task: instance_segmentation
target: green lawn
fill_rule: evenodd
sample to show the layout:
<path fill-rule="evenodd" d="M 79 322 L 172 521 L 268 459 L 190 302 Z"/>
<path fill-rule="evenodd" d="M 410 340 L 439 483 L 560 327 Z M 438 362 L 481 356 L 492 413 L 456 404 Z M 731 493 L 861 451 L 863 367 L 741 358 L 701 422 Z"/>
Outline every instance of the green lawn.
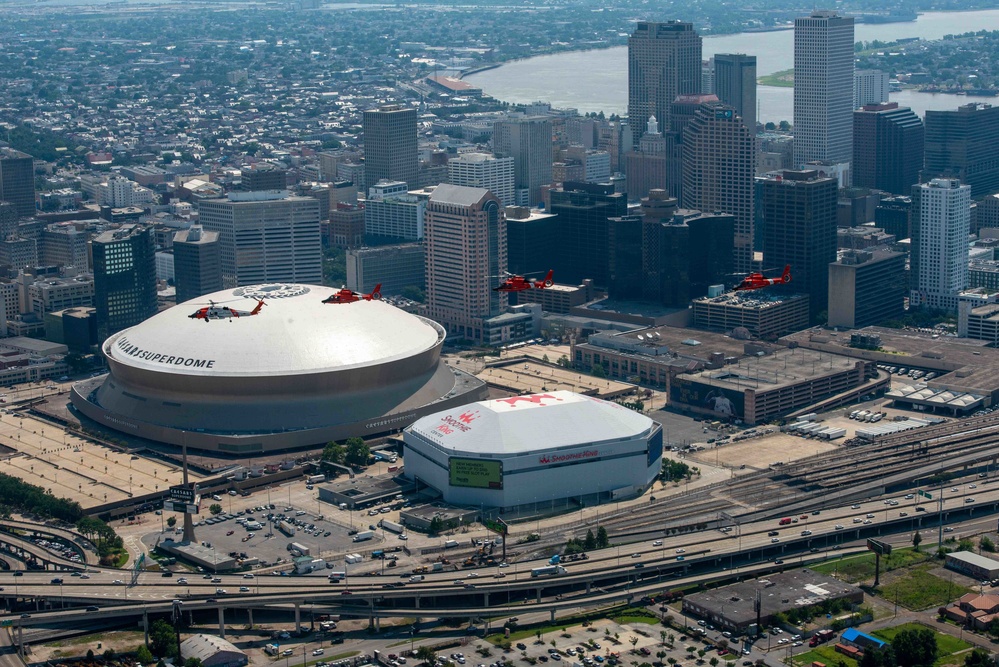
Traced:
<path fill-rule="evenodd" d="M 814 571 L 835 576 L 851 583 L 858 583 L 873 580 L 875 573 L 875 553 L 865 553 L 811 566 Z M 916 552 L 913 548 L 895 549 L 890 556 L 883 557 L 881 561 L 881 569 L 882 573 L 920 563 L 931 558 L 925 551 Z"/>
<path fill-rule="evenodd" d="M 898 604 L 913 611 L 918 611 L 941 606 L 969 592 L 969 589 L 932 574 L 928 570 L 935 566 L 930 563 L 914 567 L 905 573 L 898 579 L 880 587 L 880 594 L 884 599 L 890 601 L 897 600 Z"/>
<path fill-rule="evenodd" d="M 781 87 L 793 87 L 793 69 L 789 69 L 762 76 L 758 78 L 758 85 Z"/>
<path fill-rule="evenodd" d="M 908 623 L 875 631 L 870 634 L 890 642 L 901 630 L 931 629 L 934 633 L 940 656 L 936 664 L 948 664 L 947 657 L 955 653 L 972 648 L 971 644 L 948 634 L 942 633 L 928 626 L 916 623 Z"/>
<path fill-rule="evenodd" d="M 824 644 L 816 647 L 804 653 L 794 656 L 793 660 L 797 664 L 809 665 L 814 662 L 821 662 L 828 666 L 837 664 L 842 661 L 847 667 L 858 667 L 857 661 L 835 651 L 833 645 L 829 644 Z"/>

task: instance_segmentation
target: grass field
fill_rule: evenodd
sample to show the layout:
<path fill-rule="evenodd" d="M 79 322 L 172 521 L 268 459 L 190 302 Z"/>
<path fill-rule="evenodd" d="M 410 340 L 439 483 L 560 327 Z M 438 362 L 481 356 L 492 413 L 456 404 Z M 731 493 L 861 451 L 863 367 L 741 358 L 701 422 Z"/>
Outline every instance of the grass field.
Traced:
<path fill-rule="evenodd" d="M 913 611 L 919 611 L 943 605 L 969 592 L 969 589 L 937 576 L 929 572 L 934 566 L 931 562 L 910 568 L 897 579 L 880 587 L 880 595 L 888 601 L 897 600 L 898 604 Z"/>
<path fill-rule="evenodd" d="M 870 634 L 890 642 L 901 630 L 931 629 L 934 633 L 941 658 L 937 660 L 937 664 L 948 664 L 940 661 L 948 656 L 972 648 L 972 644 L 969 643 L 945 633 L 941 633 L 928 626 L 916 623 L 908 623 L 875 631 Z"/>
<path fill-rule="evenodd" d="M 857 661 L 835 651 L 832 645 L 826 644 L 814 648 L 804 653 L 794 656 L 794 663 L 799 664 L 809 665 L 815 662 L 820 662 L 828 666 L 837 664 L 842 661 L 847 667 L 858 667 Z"/>
<path fill-rule="evenodd" d="M 793 87 L 793 69 L 788 69 L 764 76 L 758 77 L 758 84 L 764 86 L 787 87 Z"/>
<path fill-rule="evenodd" d="M 875 553 L 866 553 L 812 566 L 813 571 L 836 576 L 851 583 L 861 583 L 873 579 L 875 574 Z M 911 548 L 893 550 L 892 555 L 882 558 L 881 567 L 882 573 L 924 562 L 932 558 L 924 551 L 917 552 Z"/>

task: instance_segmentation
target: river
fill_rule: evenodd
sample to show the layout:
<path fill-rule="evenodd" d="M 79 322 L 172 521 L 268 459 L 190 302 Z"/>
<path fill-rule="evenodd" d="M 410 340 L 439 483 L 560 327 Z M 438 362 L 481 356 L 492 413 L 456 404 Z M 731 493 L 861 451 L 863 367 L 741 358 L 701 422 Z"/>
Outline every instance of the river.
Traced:
<path fill-rule="evenodd" d="M 627 46 L 599 50 L 575 51 L 535 57 L 508 63 L 496 68 L 468 76 L 466 80 L 482 88 L 488 95 L 513 103 L 526 103 L 541 100 L 558 107 L 575 108 L 582 112 L 599 112 L 625 114 L 627 107 Z M 855 41 L 892 41 L 902 38 L 940 39 L 947 34 L 958 34 L 971 31 L 999 29 L 999 9 L 962 12 L 929 12 L 920 15 L 916 21 L 884 24 L 856 24 Z M 703 55 L 705 59 L 717 53 L 747 53 L 757 56 L 757 74 L 762 76 L 789 68 L 793 63 L 793 30 L 705 36 L 703 43 Z M 969 101 L 990 101 L 999 99 L 961 96 L 905 90 L 891 95 L 891 100 L 910 107 L 921 116 L 928 110 L 952 109 Z M 760 86 L 758 90 L 759 118 L 762 122 L 793 119 L 793 88 Z"/>

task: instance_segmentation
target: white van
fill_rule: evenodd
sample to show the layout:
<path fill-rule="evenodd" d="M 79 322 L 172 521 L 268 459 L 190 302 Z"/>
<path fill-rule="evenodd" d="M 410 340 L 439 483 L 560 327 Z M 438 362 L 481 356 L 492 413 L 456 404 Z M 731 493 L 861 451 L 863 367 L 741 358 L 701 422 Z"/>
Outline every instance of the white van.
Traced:
<path fill-rule="evenodd" d="M 426 577 L 423 575 L 414 575 L 409 578 L 410 583 L 415 583 L 424 581 Z"/>

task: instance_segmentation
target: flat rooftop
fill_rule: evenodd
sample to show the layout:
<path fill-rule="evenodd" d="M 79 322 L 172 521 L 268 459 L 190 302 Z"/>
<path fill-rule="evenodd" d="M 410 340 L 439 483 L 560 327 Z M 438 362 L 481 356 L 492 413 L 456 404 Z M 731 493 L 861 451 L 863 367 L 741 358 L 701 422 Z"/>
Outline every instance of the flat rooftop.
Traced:
<path fill-rule="evenodd" d="M 766 290 L 749 290 L 751 291 L 728 292 L 715 297 L 705 296 L 693 300 L 694 303 L 707 304 L 747 310 L 755 310 L 762 311 L 777 307 L 788 302 L 806 299 L 807 295 L 796 294 L 784 295 L 766 292 Z"/>
<path fill-rule="evenodd" d="M 892 329 L 881 327 L 867 327 L 863 329 L 839 332 L 818 328 L 797 332 L 781 338 L 782 343 L 794 342 L 803 347 L 825 350 L 848 356 L 872 360 L 897 366 L 936 371 L 941 375 L 925 384 L 931 387 L 948 388 L 953 387 L 961 391 L 984 394 L 999 391 L 999 349 L 991 348 L 988 341 L 958 337 L 935 330 Z M 880 351 L 864 350 L 850 347 L 851 334 L 878 335 L 882 342 Z"/>
<path fill-rule="evenodd" d="M 716 369 L 707 369 L 685 376 L 689 379 L 740 391 L 748 388 L 760 392 L 773 390 L 841 372 L 853 370 L 858 362 L 855 358 L 819 351 L 810 350 L 800 347 L 795 349 L 778 348 L 773 354 L 740 358 L 735 362 Z"/>
<path fill-rule="evenodd" d="M 739 625 L 754 623 L 756 619 L 754 603 L 758 591 L 761 599 L 761 616 L 765 618 L 777 613 L 818 604 L 825 600 L 863 595 L 861 589 L 836 579 L 829 575 L 821 575 L 806 567 L 786 572 L 767 575 L 763 578 L 748 580 L 719 588 L 689 595 L 684 598 L 684 609 L 689 604 L 712 611 Z"/>

